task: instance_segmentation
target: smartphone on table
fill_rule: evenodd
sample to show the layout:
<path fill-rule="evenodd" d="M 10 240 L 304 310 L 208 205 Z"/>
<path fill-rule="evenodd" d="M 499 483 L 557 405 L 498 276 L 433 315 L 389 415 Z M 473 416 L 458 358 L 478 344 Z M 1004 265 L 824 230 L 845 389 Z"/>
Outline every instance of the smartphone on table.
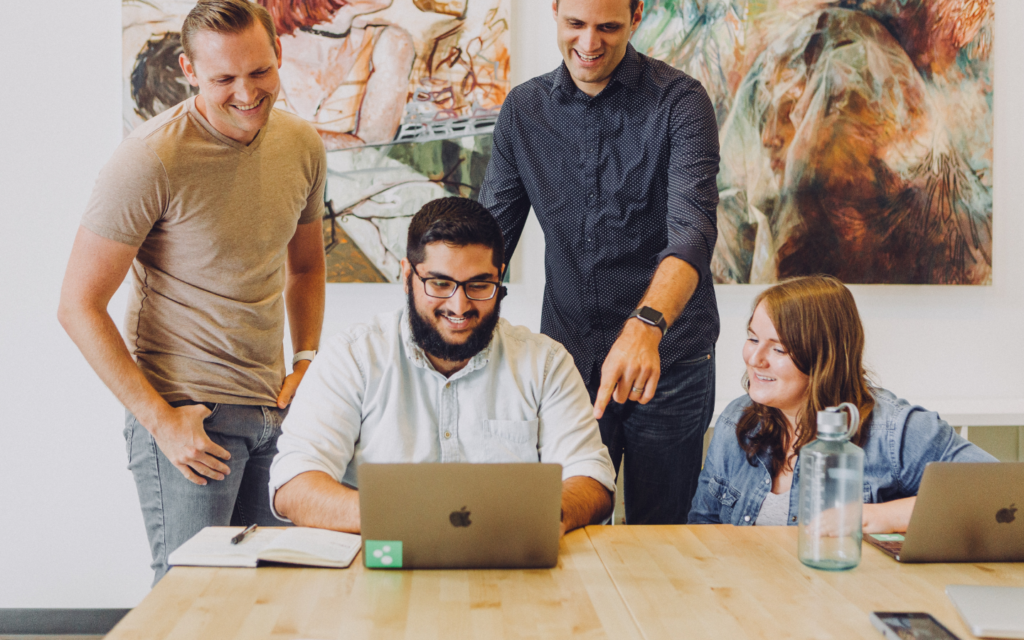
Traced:
<path fill-rule="evenodd" d="M 874 612 L 869 616 L 874 627 L 890 640 L 961 640 L 929 614 L 920 612 Z"/>

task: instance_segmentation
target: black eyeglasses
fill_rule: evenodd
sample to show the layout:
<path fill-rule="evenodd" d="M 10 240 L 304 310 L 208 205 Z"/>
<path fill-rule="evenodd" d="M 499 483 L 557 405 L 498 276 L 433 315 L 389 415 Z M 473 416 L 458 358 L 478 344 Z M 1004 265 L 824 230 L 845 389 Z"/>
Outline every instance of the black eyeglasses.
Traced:
<path fill-rule="evenodd" d="M 445 278 L 422 278 L 416 269 L 417 265 L 412 264 L 413 273 L 423 282 L 425 294 L 430 297 L 445 299 L 453 297 L 461 285 L 468 299 L 475 301 L 484 301 L 492 299 L 500 286 L 500 282 L 484 281 L 467 281 L 463 282 Z"/>

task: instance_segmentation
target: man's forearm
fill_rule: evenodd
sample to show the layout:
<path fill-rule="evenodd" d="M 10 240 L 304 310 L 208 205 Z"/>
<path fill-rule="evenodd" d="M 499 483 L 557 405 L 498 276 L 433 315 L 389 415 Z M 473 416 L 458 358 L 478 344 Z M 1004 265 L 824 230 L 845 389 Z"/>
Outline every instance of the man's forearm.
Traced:
<path fill-rule="evenodd" d="M 575 476 L 567 479 L 563 482 L 562 497 L 562 531 L 566 532 L 591 524 L 597 524 L 609 516 L 613 507 L 612 494 L 601 484 L 592 478 L 585 476 Z"/>
<path fill-rule="evenodd" d="M 323 323 L 325 299 L 325 270 L 314 270 L 309 272 L 288 274 L 285 290 L 285 300 L 289 323 L 293 352 L 318 349 Z"/>
<path fill-rule="evenodd" d="M 659 345 L 664 335 L 661 329 L 634 317 L 624 323 L 622 330 L 602 365 L 600 386 L 594 402 L 594 417 L 600 419 L 610 399 L 622 404 L 629 399 L 645 404 L 654 397 L 661 370 Z M 662 313 L 667 326 L 671 326 L 682 313 L 699 283 L 699 274 L 690 264 L 676 257 L 670 256 L 662 260 L 652 279 L 647 291 L 639 303 L 639 307 L 648 306 Z"/>
<path fill-rule="evenodd" d="M 62 297 L 58 313 L 59 321 L 95 372 L 122 404 L 151 432 L 168 416 L 172 409 L 146 379 L 130 355 L 122 337 L 113 321 L 105 310 Z"/>
<path fill-rule="evenodd" d="M 81 226 L 77 233 L 62 285 L 58 310 L 58 320 L 98 376 L 125 407 L 151 432 L 166 420 L 174 411 L 160 396 L 143 375 L 129 353 L 122 337 L 107 310 L 107 305 L 121 283 L 137 254 L 137 248 L 105 238 Z"/>
<path fill-rule="evenodd" d="M 318 471 L 308 471 L 297 476 L 280 487 L 274 495 L 274 506 L 278 513 L 289 519 L 296 525 L 334 530 L 360 534 L 360 517 L 358 492 L 339 483 L 326 473 Z"/>
<path fill-rule="evenodd" d="M 668 326 L 672 325 L 681 314 L 695 291 L 699 282 L 699 272 L 687 262 L 673 256 L 667 256 L 660 264 L 654 275 L 646 293 L 638 306 L 648 306 L 662 313 Z"/>

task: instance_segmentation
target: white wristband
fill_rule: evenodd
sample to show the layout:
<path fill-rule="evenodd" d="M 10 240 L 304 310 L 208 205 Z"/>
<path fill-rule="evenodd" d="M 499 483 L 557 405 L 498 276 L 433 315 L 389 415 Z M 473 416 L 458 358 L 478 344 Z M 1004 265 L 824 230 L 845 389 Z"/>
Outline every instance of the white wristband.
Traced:
<path fill-rule="evenodd" d="M 304 360 L 312 361 L 316 355 L 317 351 L 313 350 L 307 350 L 298 352 L 293 356 L 292 363 L 293 367 L 298 362 Z"/>

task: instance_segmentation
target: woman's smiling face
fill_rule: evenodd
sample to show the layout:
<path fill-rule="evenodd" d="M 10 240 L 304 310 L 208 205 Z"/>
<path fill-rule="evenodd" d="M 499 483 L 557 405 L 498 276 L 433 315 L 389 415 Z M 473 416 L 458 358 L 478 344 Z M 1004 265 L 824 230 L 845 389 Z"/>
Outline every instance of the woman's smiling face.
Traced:
<path fill-rule="evenodd" d="M 796 425 L 796 417 L 806 401 L 809 385 L 809 376 L 798 369 L 780 339 L 762 301 L 756 308 L 748 324 L 748 335 L 743 350 L 743 356 L 749 381 L 748 393 L 752 400 L 760 404 L 778 409 L 786 415 L 792 427 Z"/>

